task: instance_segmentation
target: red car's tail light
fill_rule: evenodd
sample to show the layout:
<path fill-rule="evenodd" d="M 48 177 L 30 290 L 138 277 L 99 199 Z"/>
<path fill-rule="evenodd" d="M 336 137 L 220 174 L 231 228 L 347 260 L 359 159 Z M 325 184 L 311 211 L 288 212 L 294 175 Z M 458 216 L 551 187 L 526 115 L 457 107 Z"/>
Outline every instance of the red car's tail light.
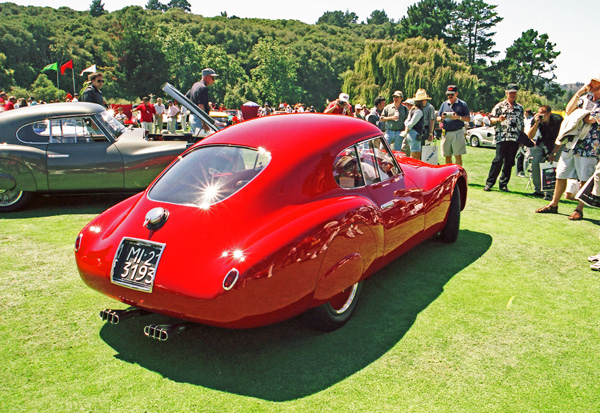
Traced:
<path fill-rule="evenodd" d="M 238 270 L 234 268 L 229 271 L 226 275 L 223 281 L 223 286 L 224 290 L 230 290 L 234 286 L 237 281 L 239 277 L 239 272 Z"/>
<path fill-rule="evenodd" d="M 78 252 L 80 248 L 83 234 L 81 232 L 77 237 L 75 243 L 75 252 Z"/>

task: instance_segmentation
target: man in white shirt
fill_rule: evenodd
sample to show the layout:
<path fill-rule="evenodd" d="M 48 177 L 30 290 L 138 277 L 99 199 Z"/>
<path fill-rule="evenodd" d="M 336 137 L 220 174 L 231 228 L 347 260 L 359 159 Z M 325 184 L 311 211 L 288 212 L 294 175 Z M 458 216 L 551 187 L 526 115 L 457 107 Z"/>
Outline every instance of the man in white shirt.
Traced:
<path fill-rule="evenodd" d="M 154 106 L 156 112 L 155 117 L 155 130 L 159 132 L 157 133 L 162 133 L 163 125 L 163 113 L 164 115 L 166 109 L 162 102 L 162 98 L 158 98 L 156 103 Z"/>
<path fill-rule="evenodd" d="M 174 134 L 176 130 L 177 120 L 177 116 L 179 112 L 179 108 L 175 105 L 173 101 L 168 101 L 167 117 L 168 119 L 168 132 Z"/>

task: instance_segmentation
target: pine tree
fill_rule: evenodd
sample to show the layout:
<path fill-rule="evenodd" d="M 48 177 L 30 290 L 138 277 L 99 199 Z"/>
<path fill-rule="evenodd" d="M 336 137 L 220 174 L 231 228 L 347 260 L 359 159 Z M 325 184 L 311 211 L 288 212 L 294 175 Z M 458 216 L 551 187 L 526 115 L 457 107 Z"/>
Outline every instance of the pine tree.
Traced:
<path fill-rule="evenodd" d="M 92 17 L 98 17 L 107 13 L 105 9 L 104 8 L 104 4 L 100 1 L 102 0 L 92 0 L 91 4 L 90 5 L 89 12 Z"/>

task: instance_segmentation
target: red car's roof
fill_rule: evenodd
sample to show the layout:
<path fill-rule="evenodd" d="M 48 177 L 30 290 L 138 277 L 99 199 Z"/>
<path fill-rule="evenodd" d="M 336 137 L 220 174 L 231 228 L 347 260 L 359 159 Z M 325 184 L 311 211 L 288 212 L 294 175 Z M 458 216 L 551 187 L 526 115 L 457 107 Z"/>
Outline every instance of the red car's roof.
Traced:
<path fill-rule="evenodd" d="M 202 141 L 201 145 L 212 144 L 230 144 L 264 148 L 272 154 L 274 158 L 285 158 L 292 155 L 295 159 L 310 157 L 320 153 L 341 150 L 355 142 L 382 133 L 379 129 L 370 123 L 363 120 L 339 115 L 307 113 L 290 114 L 274 115 L 250 120 L 228 128 Z"/>

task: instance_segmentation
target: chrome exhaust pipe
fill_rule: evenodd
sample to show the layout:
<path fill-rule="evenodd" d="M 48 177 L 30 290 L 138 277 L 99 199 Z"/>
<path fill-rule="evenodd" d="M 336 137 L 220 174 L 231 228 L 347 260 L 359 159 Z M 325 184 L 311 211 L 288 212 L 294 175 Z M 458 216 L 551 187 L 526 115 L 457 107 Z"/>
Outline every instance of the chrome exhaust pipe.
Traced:
<path fill-rule="evenodd" d="M 167 324 L 159 325 L 151 324 L 144 327 L 144 333 L 146 337 L 160 341 L 166 341 L 173 335 L 180 332 L 194 328 L 198 324 L 190 323 L 179 323 L 175 324 Z"/>
<path fill-rule="evenodd" d="M 134 316 L 141 316 L 149 314 L 149 312 L 132 307 L 128 309 L 122 310 L 117 310 L 107 309 L 100 311 L 100 316 L 103 321 L 106 321 L 112 324 L 117 324 L 121 321 Z"/>

